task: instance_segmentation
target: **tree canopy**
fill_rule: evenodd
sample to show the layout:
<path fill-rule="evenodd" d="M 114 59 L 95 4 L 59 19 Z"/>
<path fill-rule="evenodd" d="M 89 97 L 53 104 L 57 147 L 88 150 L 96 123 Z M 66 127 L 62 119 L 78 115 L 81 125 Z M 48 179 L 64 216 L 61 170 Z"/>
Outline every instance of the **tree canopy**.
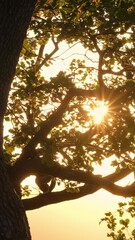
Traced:
<path fill-rule="evenodd" d="M 69 0 L 49 0 L 47 1 L 38 1 L 36 6 L 25 38 L 16 70 L 16 74 L 11 86 L 4 124 L 8 129 L 4 136 L 4 157 L 10 177 L 20 198 L 25 195 L 26 191 L 20 187 L 21 182 L 30 175 L 35 175 L 39 191 L 36 197 L 22 199 L 25 210 L 37 209 L 46 205 L 79 198 L 94 193 L 102 188 L 116 195 L 132 198 L 135 194 L 135 185 L 134 178 L 132 183 L 126 186 L 117 185 L 116 182 L 122 179 L 134 171 L 135 165 L 135 53 L 135 22 L 134 18 L 135 10 L 134 0 L 81 0 L 77 1 Z M 78 51 L 68 67 L 52 77 L 46 77 L 46 71 L 59 59 L 64 59 L 64 54 L 72 49 L 74 55 L 74 46 L 78 46 Z M 96 166 L 111 161 L 112 171 L 111 175 L 106 172 L 100 175 L 94 174 Z M 56 191 L 55 186 L 62 184 L 62 188 Z M 62 46 L 65 46 L 64 52 L 60 52 Z M 96 115 L 96 111 L 101 111 L 101 115 Z"/>

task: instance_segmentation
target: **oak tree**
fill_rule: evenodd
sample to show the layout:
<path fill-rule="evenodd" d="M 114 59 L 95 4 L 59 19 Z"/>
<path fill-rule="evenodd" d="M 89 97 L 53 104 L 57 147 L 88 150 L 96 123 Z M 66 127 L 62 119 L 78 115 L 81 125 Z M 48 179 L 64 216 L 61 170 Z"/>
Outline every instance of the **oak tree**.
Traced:
<path fill-rule="evenodd" d="M 1 197 L 0 204 L 0 239 L 31 239 L 27 221 L 25 211 L 39 208 L 47 205 L 75 199 L 94 193 L 102 188 L 116 195 L 127 197 L 135 196 L 135 182 L 123 187 L 115 183 L 134 171 L 135 166 L 134 162 L 135 120 L 135 84 L 134 80 L 135 66 L 134 46 L 135 34 L 134 16 L 135 10 L 134 1 L 130 0 L 90 0 L 81 0 L 77 1 L 69 0 L 50 0 L 46 1 L 26 0 L 19 1 L 13 0 L 9 2 L 6 0 L 1 2 L 0 11 L 1 20 L 0 35 L 0 116 L 0 185 L 0 193 Z M 56 76 L 49 77 L 45 74 L 48 68 L 61 58 L 64 62 L 64 53 L 78 45 L 78 55 L 64 71 L 60 71 Z M 24 198 L 26 191 L 21 186 L 21 182 L 30 175 L 34 175 L 39 189 L 37 196 L 28 198 Z M 94 174 L 95 167 L 109 160 L 113 169 L 111 174 L 103 173 L 99 175 Z M 100 107 L 102 114 L 96 120 L 95 109 Z M 8 132 L 3 134 L 3 125 L 8 128 Z M 60 52 L 64 43 L 65 50 Z M 54 188 L 61 183 L 61 188 Z M 49 43 L 53 48 L 47 48 Z M 107 113 L 102 115 L 105 108 Z"/>

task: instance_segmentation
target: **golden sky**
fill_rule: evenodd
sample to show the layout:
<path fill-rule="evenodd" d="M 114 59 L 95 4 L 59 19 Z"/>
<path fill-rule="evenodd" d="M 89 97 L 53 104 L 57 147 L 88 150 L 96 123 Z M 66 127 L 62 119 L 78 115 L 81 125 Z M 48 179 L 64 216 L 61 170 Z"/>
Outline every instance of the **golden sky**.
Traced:
<path fill-rule="evenodd" d="M 112 211 L 116 210 L 118 201 L 124 201 L 125 199 L 121 197 L 114 196 L 106 191 L 101 190 L 96 193 L 92 195 L 87 196 L 77 200 L 51 205 L 32 211 L 28 211 L 27 214 L 29 221 L 31 229 L 32 237 L 33 240 L 73 240 L 86 240 L 90 239 L 95 240 L 109 240 L 106 236 L 107 230 L 105 223 L 99 224 L 100 219 L 103 217 L 105 212 Z"/>

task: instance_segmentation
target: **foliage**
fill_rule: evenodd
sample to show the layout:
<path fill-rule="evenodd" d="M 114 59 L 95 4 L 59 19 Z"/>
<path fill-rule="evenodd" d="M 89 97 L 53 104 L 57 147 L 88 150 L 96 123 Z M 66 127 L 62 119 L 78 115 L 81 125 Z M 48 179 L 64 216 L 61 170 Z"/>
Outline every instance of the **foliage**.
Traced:
<path fill-rule="evenodd" d="M 131 230 L 130 227 L 131 225 L 133 228 L 133 220 L 135 216 L 135 198 L 130 198 L 132 199 L 128 202 L 119 202 L 117 212 L 113 214 L 114 213 L 109 212 L 105 213 L 105 217 L 101 219 L 101 221 L 100 223 L 104 221 L 107 223 L 107 226 L 109 230 L 109 233 L 107 233 L 107 236 L 112 239 L 115 240 L 131 240 L 135 238 L 135 229 Z M 130 228 L 130 233 L 129 231 Z"/>
<path fill-rule="evenodd" d="M 32 190 L 28 188 L 30 187 L 27 185 L 24 186 L 21 186 L 22 193 L 22 197 L 26 197 L 27 195 L 27 198 L 30 194 Z"/>

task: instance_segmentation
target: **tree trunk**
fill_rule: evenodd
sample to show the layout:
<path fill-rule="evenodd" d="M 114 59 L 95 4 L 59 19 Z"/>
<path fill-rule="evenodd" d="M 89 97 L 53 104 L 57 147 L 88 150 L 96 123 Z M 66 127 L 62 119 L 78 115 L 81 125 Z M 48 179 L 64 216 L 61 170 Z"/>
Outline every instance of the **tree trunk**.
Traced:
<path fill-rule="evenodd" d="M 30 233 L 27 220 L 23 206 L 19 198 L 12 187 L 5 168 L 5 164 L 1 161 L 0 166 L 0 214 L 0 240 L 12 239 L 15 240 L 26 240 L 31 239 Z"/>
<path fill-rule="evenodd" d="M 27 240 L 31 239 L 30 233 L 27 220 L 24 209 L 22 205 L 21 201 L 15 192 L 9 178 L 7 173 L 6 166 L 3 160 L 3 120 L 7 105 L 9 91 L 15 72 L 16 67 L 19 57 L 20 52 L 22 48 L 23 41 L 25 37 L 27 29 L 29 25 L 34 8 L 35 8 L 36 0 L 1 0 L 0 3 L 0 240 Z"/>

